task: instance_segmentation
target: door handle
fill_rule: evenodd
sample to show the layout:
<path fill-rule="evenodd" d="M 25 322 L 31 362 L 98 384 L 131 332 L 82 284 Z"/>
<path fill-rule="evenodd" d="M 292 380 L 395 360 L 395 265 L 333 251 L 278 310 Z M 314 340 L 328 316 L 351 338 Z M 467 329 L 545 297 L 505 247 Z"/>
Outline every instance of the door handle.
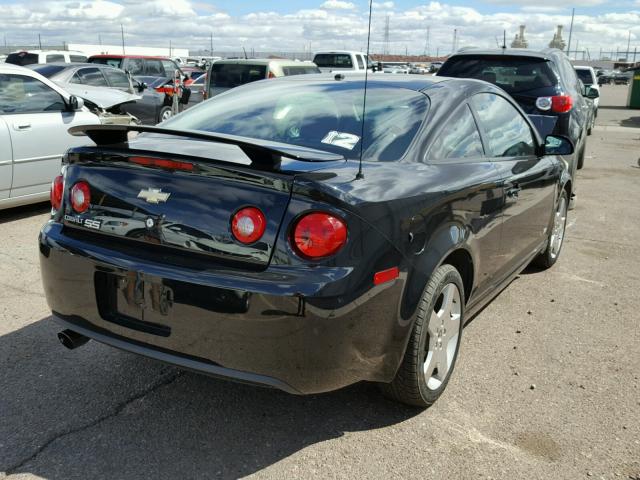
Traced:
<path fill-rule="evenodd" d="M 18 131 L 27 130 L 31 128 L 31 124 L 29 123 L 14 123 L 13 125 L 14 129 Z"/>
<path fill-rule="evenodd" d="M 513 198 L 518 198 L 521 187 L 517 184 L 513 184 L 513 186 L 508 189 L 507 189 L 506 193 L 508 197 Z"/>

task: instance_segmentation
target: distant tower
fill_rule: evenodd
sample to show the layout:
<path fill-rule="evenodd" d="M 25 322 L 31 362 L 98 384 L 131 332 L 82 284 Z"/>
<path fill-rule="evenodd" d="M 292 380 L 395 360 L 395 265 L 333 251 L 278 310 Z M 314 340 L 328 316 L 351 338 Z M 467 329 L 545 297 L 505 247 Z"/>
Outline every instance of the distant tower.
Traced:
<path fill-rule="evenodd" d="M 557 30 L 553 37 L 552 41 L 549 43 L 549 47 L 552 48 L 556 48 L 562 50 L 564 50 L 566 46 L 566 43 L 562 37 L 562 32 L 563 26 L 558 24 L 557 29 Z"/>
<path fill-rule="evenodd" d="M 387 14 L 385 22 L 384 37 L 384 54 L 387 55 L 390 53 L 389 50 L 390 39 L 389 38 L 389 17 Z"/>
<path fill-rule="evenodd" d="M 428 25 L 426 32 L 426 39 L 424 51 L 423 55 L 426 56 L 430 56 L 430 28 Z"/>
<path fill-rule="evenodd" d="M 519 34 L 515 34 L 515 39 L 512 41 L 511 46 L 513 48 L 528 48 L 528 42 L 525 38 L 524 33 L 525 29 L 525 25 L 520 25 L 519 30 Z"/>

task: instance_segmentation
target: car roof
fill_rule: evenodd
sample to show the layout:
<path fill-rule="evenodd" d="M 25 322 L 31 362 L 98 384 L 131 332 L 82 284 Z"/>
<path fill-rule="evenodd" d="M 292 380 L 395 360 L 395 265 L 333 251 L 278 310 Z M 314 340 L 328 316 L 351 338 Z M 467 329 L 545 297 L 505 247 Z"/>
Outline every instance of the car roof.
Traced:
<path fill-rule="evenodd" d="M 551 48 L 540 50 L 513 48 L 480 49 L 478 48 L 468 48 L 463 50 L 459 50 L 453 53 L 449 58 L 460 56 L 497 56 L 502 55 L 506 57 L 527 57 L 549 59 L 553 56 L 556 56 L 563 53 L 560 50 Z"/>
<path fill-rule="evenodd" d="M 358 51 L 342 50 L 328 50 L 326 51 L 319 51 L 314 53 L 314 56 L 320 54 L 356 54 L 367 55 L 365 54 L 367 53 Z"/>
<path fill-rule="evenodd" d="M 27 65 L 28 68 L 32 68 L 44 66 L 58 66 L 65 67 L 66 69 L 82 67 L 99 68 L 103 68 L 121 70 L 116 67 L 109 65 L 84 62 L 52 62 L 48 63 L 33 64 Z"/>
<path fill-rule="evenodd" d="M 394 88 L 403 88 L 418 91 L 422 91 L 442 82 L 455 80 L 447 77 L 443 77 L 416 75 L 394 75 L 376 74 L 366 75 L 363 73 L 351 73 L 347 74 L 335 73 L 322 73 L 318 74 L 295 75 L 276 78 L 277 81 L 300 82 L 318 81 L 319 80 L 347 82 L 361 82 L 367 79 L 367 85 L 376 86 L 388 86 Z M 456 80 L 467 81 L 467 79 L 454 79 Z M 272 78 L 269 82 L 274 82 Z M 335 79 L 340 76 L 339 80 Z"/>
<path fill-rule="evenodd" d="M 113 58 L 115 59 L 132 58 L 153 59 L 172 60 L 172 59 L 166 56 L 160 56 L 140 55 L 106 54 L 98 54 L 96 55 L 92 55 L 88 58 Z"/>
<path fill-rule="evenodd" d="M 80 51 L 66 50 L 43 50 L 38 49 L 34 50 L 17 50 L 11 53 L 15 54 L 16 53 L 21 53 L 38 54 L 42 53 L 47 54 L 53 53 L 54 54 L 75 54 L 73 55 L 79 54 L 84 56 L 88 56 L 86 54 Z"/>
<path fill-rule="evenodd" d="M 593 70 L 593 67 L 589 66 L 574 65 L 574 69 L 591 70 Z"/>
<path fill-rule="evenodd" d="M 262 59 L 259 58 L 255 59 L 227 59 L 219 60 L 214 63 L 215 65 L 226 64 L 245 64 L 264 65 L 275 64 L 283 66 L 314 66 L 316 65 L 309 61 L 300 61 L 285 59 Z"/>

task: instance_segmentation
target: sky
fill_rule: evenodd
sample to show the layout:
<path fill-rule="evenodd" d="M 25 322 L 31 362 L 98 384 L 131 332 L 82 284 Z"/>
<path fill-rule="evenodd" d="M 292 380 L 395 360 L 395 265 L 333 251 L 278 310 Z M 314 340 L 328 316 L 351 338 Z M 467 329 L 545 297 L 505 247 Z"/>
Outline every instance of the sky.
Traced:
<path fill-rule="evenodd" d="M 228 1 L 178 0 L 60 0 L 23 2 L 0 0 L 0 44 L 14 45 L 37 44 L 39 33 L 43 44 L 88 43 L 120 44 L 120 24 L 124 27 L 126 44 L 145 46 L 167 46 L 170 40 L 174 48 L 209 49 L 211 37 L 215 53 L 246 50 L 277 52 L 304 52 L 332 49 L 366 49 L 369 2 L 365 0 Z M 454 28 L 457 30 L 457 46 L 496 47 L 506 29 L 507 44 L 511 42 L 521 23 L 527 27 L 525 36 L 533 49 L 547 47 L 557 25 L 564 25 L 564 39 L 568 40 L 572 6 L 576 8 L 571 49 L 587 50 L 594 59 L 601 51 L 626 50 L 630 34 L 631 52 L 637 47 L 640 62 L 640 0 L 581 0 L 577 5 L 569 0 L 476 0 L 430 1 L 400 0 L 391 1 L 379 0 L 373 2 L 370 52 L 377 53 L 384 51 L 384 23 L 389 16 L 389 52 L 399 54 L 449 54 L 453 47 Z"/>

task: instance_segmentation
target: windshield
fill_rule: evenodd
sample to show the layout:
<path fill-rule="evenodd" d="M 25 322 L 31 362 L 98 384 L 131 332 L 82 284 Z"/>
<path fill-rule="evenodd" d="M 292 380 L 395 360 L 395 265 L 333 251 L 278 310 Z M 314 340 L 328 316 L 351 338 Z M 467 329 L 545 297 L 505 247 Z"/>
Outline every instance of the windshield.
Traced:
<path fill-rule="evenodd" d="M 47 78 L 50 78 L 56 74 L 68 68 L 68 66 L 62 65 L 49 65 L 46 64 L 42 65 L 34 65 L 33 67 L 29 67 L 33 70 Z"/>
<path fill-rule="evenodd" d="M 90 63 L 94 63 L 108 65 L 117 68 L 121 68 L 123 60 L 122 58 L 113 58 L 97 57 L 93 57 L 88 60 Z"/>
<path fill-rule="evenodd" d="M 578 77 L 582 82 L 585 86 L 589 86 L 593 84 L 594 80 L 592 74 L 590 70 L 582 69 L 576 69 L 576 73 Z"/>
<path fill-rule="evenodd" d="M 255 81 L 265 79 L 267 75 L 267 66 L 256 64 L 233 64 L 217 63 L 212 65 L 211 72 L 211 77 L 209 87 L 209 96 L 212 97 L 229 89 Z"/>
<path fill-rule="evenodd" d="M 298 83 L 270 81 L 262 83 L 259 87 L 247 86 L 231 91 L 190 109 L 185 113 L 165 122 L 163 126 L 175 129 L 188 129 L 229 134 L 302 146 L 336 153 L 352 159 L 359 158 L 362 133 L 363 82 L 331 82 Z M 364 126 L 364 160 L 394 161 L 402 157 L 416 134 L 428 110 L 428 98 L 421 93 L 411 90 L 370 83 L 367 88 L 366 119 Z"/>
<path fill-rule="evenodd" d="M 347 54 L 318 54 L 314 57 L 313 61 L 318 67 L 327 68 L 353 68 L 353 64 L 352 62 L 351 55 Z"/>
<path fill-rule="evenodd" d="M 438 72 L 438 76 L 479 79 L 495 84 L 509 93 L 517 93 L 541 88 L 557 86 L 559 81 L 557 77 L 547 61 L 541 58 L 529 57 L 512 57 L 485 55 L 465 55 L 451 58 L 444 63 Z"/>
<path fill-rule="evenodd" d="M 16 65 L 23 66 L 31 64 L 38 64 L 38 56 L 39 55 L 25 52 L 20 52 L 18 53 L 13 53 L 9 54 L 5 60 L 6 63 L 14 64 Z"/>

